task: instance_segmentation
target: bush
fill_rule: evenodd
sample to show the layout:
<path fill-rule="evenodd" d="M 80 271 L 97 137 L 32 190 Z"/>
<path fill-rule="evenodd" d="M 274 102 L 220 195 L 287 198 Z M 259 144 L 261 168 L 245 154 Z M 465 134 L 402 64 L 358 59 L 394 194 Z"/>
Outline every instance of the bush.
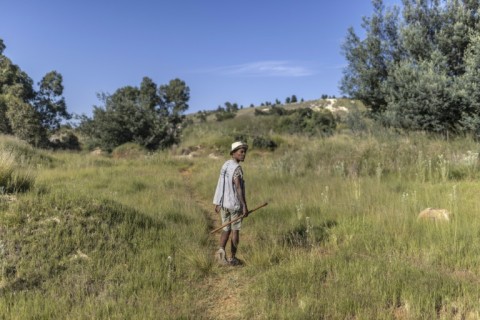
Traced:
<path fill-rule="evenodd" d="M 233 112 L 220 111 L 215 113 L 216 120 L 219 122 L 222 121 L 229 119 L 231 119 L 235 118 L 236 114 Z"/>
<path fill-rule="evenodd" d="M 281 118 L 277 126 L 278 131 L 285 131 L 291 134 L 306 134 L 312 136 L 316 135 L 327 136 L 332 135 L 336 127 L 336 122 L 332 113 L 328 110 L 324 110 L 316 112 L 309 108 L 304 108 L 300 109 L 297 109 L 290 115 Z"/>
<path fill-rule="evenodd" d="M 112 154 L 113 158 L 125 158 L 129 159 L 138 158 L 142 156 L 146 155 L 146 149 L 139 145 L 140 144 L 132 143 L 126 143 L 124 144 L 119 146 L 112 151 Z"/>
<path fill-rule="evenodd" d="M 78 138 L 73 132 L 69 130 L 68 131 L 64 130 L 66 131 L 61 131 L 54 134 L 49 138 L 49 140 L 51 144 L 54 149 L 73 150 L 80 150 L 80 143 Z"/>
<path fill-rule="evenodd" d="M 269 139 L 262 136 L 257 136 L 253 138 L 252 147 L 255 148 L 262 149 L 266 149 L 270 151 L 274 151 L 277 147 L 277 145 L 274 141 Z"/>

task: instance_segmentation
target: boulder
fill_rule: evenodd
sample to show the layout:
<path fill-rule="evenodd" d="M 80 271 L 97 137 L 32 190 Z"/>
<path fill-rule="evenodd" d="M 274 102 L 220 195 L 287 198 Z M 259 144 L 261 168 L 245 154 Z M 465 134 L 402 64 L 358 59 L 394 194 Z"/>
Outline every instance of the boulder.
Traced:
<path fill-rule="evenodd" d="M 427 208 L 425 209 L 419 213 L 418 218 L 419 219 L 425 220 L 444 221 L 450 221 L 450 213 L 445 209 L 441 209 Z"/>

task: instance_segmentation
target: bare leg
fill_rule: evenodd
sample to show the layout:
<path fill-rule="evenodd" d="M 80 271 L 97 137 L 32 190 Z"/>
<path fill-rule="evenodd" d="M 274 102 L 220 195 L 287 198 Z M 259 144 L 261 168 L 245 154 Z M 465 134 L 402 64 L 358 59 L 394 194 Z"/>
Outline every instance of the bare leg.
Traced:
<path fill-rule="evenodd" d="M 239 234 L 239 230 L 233 230 L 231 242 L 231 250 L 232 258 L 235 258 L 237 250 L 239 243 L 240 238 Z"/>
<path fill-rule="evenodd" d="M 222 233 L 220 239 L 220 248 L 226 249 L 225 248 L 227 243 L 231 232 L 230 230 L 228 231 L 222 231 Z"/>

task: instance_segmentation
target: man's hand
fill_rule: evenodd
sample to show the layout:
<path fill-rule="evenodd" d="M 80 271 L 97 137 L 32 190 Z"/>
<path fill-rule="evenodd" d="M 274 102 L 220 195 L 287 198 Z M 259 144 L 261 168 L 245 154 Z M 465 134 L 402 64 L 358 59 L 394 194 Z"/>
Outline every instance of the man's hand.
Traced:
<path fill-rule="evenodd" d="M 243 216 L 244 218 L 248 217 L 249 214 L 248 209 L 245 205 L 243 208 Z"/>
<path fill-rule="evenodd" d="M 215 205 L 215 209 L 214 209 L 216 213 L 219 213 L 220 211 L 220 206 L 219 205 Z"/>

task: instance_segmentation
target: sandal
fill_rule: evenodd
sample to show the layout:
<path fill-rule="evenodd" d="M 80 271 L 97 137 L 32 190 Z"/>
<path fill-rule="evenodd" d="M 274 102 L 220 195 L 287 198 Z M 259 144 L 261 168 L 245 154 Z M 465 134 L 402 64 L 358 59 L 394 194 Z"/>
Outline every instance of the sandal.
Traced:
<path fill-rule="evenodd" d="M 232 257 L 234 258 L 230 258 L 228 262 L 231 266 L 237 266 L 241 264 L 240 260 L 236 259 L 238 258 Z"/>

